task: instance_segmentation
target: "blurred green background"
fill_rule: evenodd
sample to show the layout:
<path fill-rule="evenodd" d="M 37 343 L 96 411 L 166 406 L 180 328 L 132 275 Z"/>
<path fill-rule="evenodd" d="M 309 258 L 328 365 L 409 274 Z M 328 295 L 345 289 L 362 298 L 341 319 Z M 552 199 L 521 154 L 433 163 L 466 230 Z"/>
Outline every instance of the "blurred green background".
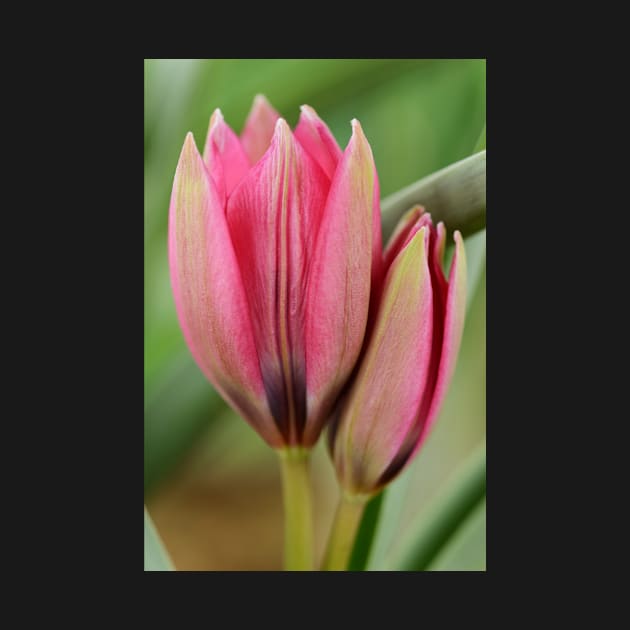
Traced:
<path fill-rule="evenodd" d="M 169 280 L 166 243 L 168 207 L 175 168 L 186 132 L 191 131 L 202 151 L 210 115 L 216 106 L 238 134 L 256 93 L 263 93 L 292 127 L 296 124 L 301 103 L 312 105 L 329 126 L 343 149 L 351 134 L 350 119 L 358 118 L 373 149 L 383 197 L 422 177 L 471 154 L 485 123 L 485 60 L 237 60 L 145 60 L 145 119 L 144 142 L 145 178 L 145 355 L 144 485 L 146 505 L 178 570 L 281 569 L 282 527 L 280 484 L 275 455 L 243 420 L 227 407 L 194 365 L 178 326 Z M 469 268 L 469 309 L 457 369 L 437 426 L 410 469 L 392 485 L 401 487 L 397 524 L 378 556 L 386 557 L 463 459 L 485 439 L 485 230 L 466 239 Z M 338 494 L 333 472 L 321 439 L 313 458 L 316 499 L 316 541 L 321 554 Z M 472 564 L 463 568 L 485 568 L 485 534 Z"/>

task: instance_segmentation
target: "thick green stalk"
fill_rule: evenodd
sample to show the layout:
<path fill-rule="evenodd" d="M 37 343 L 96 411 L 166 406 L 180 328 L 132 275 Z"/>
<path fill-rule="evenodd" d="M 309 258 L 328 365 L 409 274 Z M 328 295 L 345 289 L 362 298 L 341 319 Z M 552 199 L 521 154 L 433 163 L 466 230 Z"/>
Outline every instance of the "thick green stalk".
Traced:
<path fill-rule="evenodd" d="M 381 201 L 382 226 L 384 239 L 388 238 L 401 216 L 414 205 L 420 204 L 431 214 L 434 224 L 442 220 L 450 231 L 457 229 L 466 237 L 485 227 L 486 223 L 486 151 L 483 150 L 427 176 L 389 196 Z"/>
<path fill-rule="evenodd" d="M 310 450 L 296 447 L 278 450 L 281 466 L 285 522 L 284 539 L 284 570 L 307 571 L 314 570 L 313 529 L 311 487 L 309 477 L 309 460 Z"/>
<path fill-rule="evenodd" d="M 328 571 L 343 571 L 347 569 L 354 543 L 365 507 L 370 497 L 366 495 L 348 496 L 344 494 L 340 499 L 333 524 L 322 569 Z"/>

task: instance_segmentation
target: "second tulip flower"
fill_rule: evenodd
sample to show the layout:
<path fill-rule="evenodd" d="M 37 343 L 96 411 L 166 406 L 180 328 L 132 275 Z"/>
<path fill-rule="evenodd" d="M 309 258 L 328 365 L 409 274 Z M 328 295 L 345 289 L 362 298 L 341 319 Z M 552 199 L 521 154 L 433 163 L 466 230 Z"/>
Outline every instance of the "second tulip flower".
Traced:
<path fill-rule="evenodd" d="M 339 480 L 347 495 L 373 495 L 394 479 L 411 460 L 426 438 L 438 414 L 454 370 L 463 331 L 466 299 L 466 261 L 463 240 L 459 231 L 454 231 L 455 249 L 448 280 L 441 269 L 447 231 L 441 222 L 434 228 L 429 214 L 416 206 L 401 219 L 384 253 L 385 277 L 378 303 L 378 310 L 367 339 L 365 351 L 353 382 L 339 408 L 329 434 L 329 443 Z"/>

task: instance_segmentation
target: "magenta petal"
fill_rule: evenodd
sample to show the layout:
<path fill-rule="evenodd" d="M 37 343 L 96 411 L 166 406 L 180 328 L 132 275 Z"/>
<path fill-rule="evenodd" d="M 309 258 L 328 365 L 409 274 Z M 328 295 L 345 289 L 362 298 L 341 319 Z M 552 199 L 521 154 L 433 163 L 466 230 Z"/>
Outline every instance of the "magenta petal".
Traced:
<path fill-rule="evenodd" d="M 252 108 L 247 118 L 241 137 L 242 146 L 252 166 L 262 157 L 269 147 L 272 138 L 274 134 L 275 126 L 277 121 L 280 117 L 277 111 L 273 108 L 265 97 L 259 94 L 255 97 Z"/>
<path fill-rule="evenodd" d="M 313 108 L 307 105 L 302 105 L 300 119 L 294 133 L 295 137 L 309 154 L 321 167 L 330 179 L 332 179 L 338 163 L 342 156 L 342 151 L 326 124 L 321 120 Z"/>
<path fill-rule="evenodd" d="M 324 174 L 295 140 L 286 122 L 279 118 L 270 148 L 236 189 L 228 201 L 227 219 L 245 288 L 263 380 L 272 413 L 287 444 L 300 443 L 306 419 L 304 338 L 305 299 L 309 265 L 315 240 L 319 229 L 329 184 Z"/>
<path fill-rule="evenodd" d="M 463 333 L 466 308 L 466 258 L 463 240 L 459 231 L 455 231 L 454 238 L 456 244 L 448 281 L 448 291 L 446 299 L 444 329 L 441 354 L 435 389 L 419 441 L 416 450 L 425 439 L 437 417 L 454 371 Z"/>
<path fill-rule="evenodd" d="M 204 162 L 215 183 L 220 199 L 224 201 L 247 173 L 250 167 L 249 162 L 239 139 L 230 127 L 225 122 L 220 110 L 216 109 L 211 117 L 204 152 Z"/>
<path fill-rule="evenodd" d="M 380 215 L 378 219 L 378 240 L 376 244 L 373 229 L 374 213 L 378 211 L 378 186 L 371 149 L 358 121 L 353 121 L 353 134 L 333 178 L 310 270 L 306 315 L 306 367 L 309 419 L 305 443 L 310 444 L 315 442 L 328 415 L 331 403 L 350 374 L 358 357 L 364 338 L 374 272 L 373 251 L 378 248 L 378 263 L 380 263 Z"/>
<path fill-rule="evenodd" d="M 282 440 L 269 413 L 243 286 L 227 226 L 223 207 L 215 186 L 195 145 L 193 136 L 189 133 L 182 149 L 175 176 L 169 211 L 169 260 L 171 279 L 179 321 L 189 348 L 200 368 L 217 389 L 252 425 L 271 446 L 282 446 Z"/>

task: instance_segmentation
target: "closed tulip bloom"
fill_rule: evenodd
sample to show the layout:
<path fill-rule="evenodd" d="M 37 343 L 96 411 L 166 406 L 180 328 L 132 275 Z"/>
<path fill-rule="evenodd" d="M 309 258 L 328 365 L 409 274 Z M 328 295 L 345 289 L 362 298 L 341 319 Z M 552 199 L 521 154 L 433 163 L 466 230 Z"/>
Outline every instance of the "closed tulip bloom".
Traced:
<path fill-rule="evenodd" d="M 304 105 L 295 133 L 263 97 L 257 97 L 240 138 L 225 122 L 219 109 L 212 114 L 203 157 L 198 151 L 191 133 L 187 134 L 176 171 L 169 213 L 169 264 L 178 317 L 187 344 L 200 369 L 230 405 L 242 415 L 272 448 L 311 447 L 317 440 L 335 400 L 352 371 L 362 346 L 367 322 L 371 288 L 380 282 L 382 260 L 381 251 L 379 191 L 372 151 L 358 121 L 352 121 L 352 136 L 344 152 L 313 109 Z"/>
<path fill-rule="evenodd" d="M 454 232 L 455 250 L 448 279 L 443 275 L 442 266 L 446 232 L 442 223 L 434 227 L 429 214 L 417 206 L 402 218 L 384 253 L 385 277 L 376 315 L 359 368 L 329 433 L 330 446 L 338 478 L 347 496 L 373 495 L 392 480 L 412 459 L 425 440 L 438 414 L 453 373 L 463 331 L 466 297 L 466 263 L 463 241 L 459 231 Z"/>

